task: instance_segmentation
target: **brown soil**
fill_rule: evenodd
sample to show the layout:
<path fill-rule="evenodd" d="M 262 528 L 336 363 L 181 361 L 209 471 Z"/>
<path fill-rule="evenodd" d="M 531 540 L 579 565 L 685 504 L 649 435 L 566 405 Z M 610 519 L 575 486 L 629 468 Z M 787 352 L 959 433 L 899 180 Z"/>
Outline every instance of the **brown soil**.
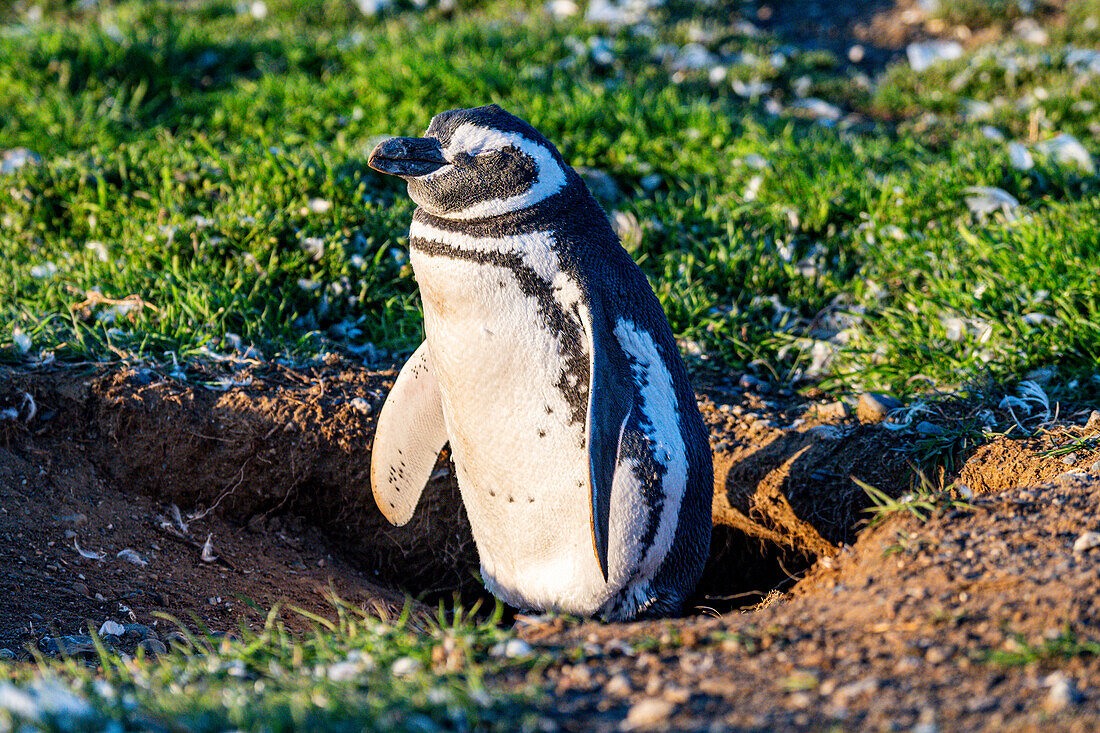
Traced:
<path fill-rule="evenodd" d="M 1094 464 L 1100 453 L 1082 446 L 1073 466 L 1040 451 L 1095 432 L 1065 422 L 1031 442 L 1000 439 L 959 457 L 959 482 L 978 494 L 997 492 L 923 523 L 895 518 L 864 532 L 870 500 L 852 476 L 895 497 L 913 488 L 913 465 L 927 448 L 928 434 L 857 422 L 840 404 L 817 405 L 748 381 L 747 389 L 716 375 L 699 375 L 700 407 L 711 432 L 716 471 L 714 550 L 691 617 L 651 624 L 529 627 L 523 633 L 554 648 L 591 638 L 589 663 L 555 666 L 546 672 L 567 703 L 552 714 L 567 729 L 583 718 L 612 729 L 641 697 L 664 700 L 659 727 L 704 728 L 716 719 L 738 728 L 815 728 L 836 720 L 855 727 L 876 727 L 887 718 L 910 726 L 932 715 L 938 722 L 989 728 L 990 712 L 1047 715 L 1019 696 L 1045 700 L 1039 673 L 1059 664 L 1070 671 L 1083 695 L 1072 698 L 1068 713 L 1094 710 L 1095 659 L 1080 655 L 1017 667 L 985 663 L 983 655 L 1068 629 L 1083 639 L 1095 639 L 1095 564 L 1066 550 L 1081 531 L 1096 529 L 1091 483 L 1067 479 L 1022 497 L 1018 490 Z M 80 633 L 109 619 L 168 629 L 162 613 L 217 631 L 261 623 L 271 605 L 282 602 L 327 615 L 331 592 L 386 617 L 401 608 L 406 592 L 431 600 L 458 592 L 481 595 L 469 531 L 448 463 L 442 459 L 411 524 L 393 529 L 372 504 L 368 475 L 374 421 L 395 372 L 367 370 L 333 359 L 308 370 L 245 363 L 191 374 L 187 383 L 147 369 L 7 369 L 0 372 L 0 406 L 19 409 L 19 418 L 0 422 L 0 646 L 17 652 L 57 635 Z M 948 429 L 975 408 L 948 400 L 921 416 Z M 644 639 L 631 654 L 606 652 L 612 639 Z M 229 377 L 237 384 L 224 391 L 200 385 Z M 149 564 L 140 567 L 117 555 L 128 548 Z M 302 617 L 283 612 L 291 628 L 304 628 Z M 215 561 L 201 557 L 209 536 Z M 767 597 L 765 608 L 743 612 Z"/>
<path fill-rule="evenodd" d="M 759 609 L 725 616 L 611 626 L 589 624 L 553 629 L 531 626 L 521 633 L 560 659 L 568 649 L 581 662 L 554 664 L 544 675 L 563 703 L 547 711 L 565 730 L 805 730 L 1094 731 L 1100 716 L 1100 578 L 1097 574 L 1100 548 L 1075 553 L 1073 546 L 1083 532 L 1100 529 L 1100 475 L 1079 474 L 1037 487 L 981 496 L 971 504 L 944 508 L 925 523 L 901 513 L 862 533 L 856 545 L 820 560 L 789 594 Z"/>

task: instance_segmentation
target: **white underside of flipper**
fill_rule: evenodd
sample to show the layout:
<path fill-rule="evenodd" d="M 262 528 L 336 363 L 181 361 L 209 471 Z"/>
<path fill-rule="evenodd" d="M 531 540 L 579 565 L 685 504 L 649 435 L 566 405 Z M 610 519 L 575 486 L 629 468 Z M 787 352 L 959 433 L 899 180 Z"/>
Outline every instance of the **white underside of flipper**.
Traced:
<path fill-rule="evenodd" d="M 382 514 L 394 525 L 401 526 L 410 520 L 440 452 L 448 439 L 438 383 L 431 367 L 428 344 L 424 341 L 403 366 L 385 402 L 378 420 L 371 455 L 371 483 L 373 496 Z"/>

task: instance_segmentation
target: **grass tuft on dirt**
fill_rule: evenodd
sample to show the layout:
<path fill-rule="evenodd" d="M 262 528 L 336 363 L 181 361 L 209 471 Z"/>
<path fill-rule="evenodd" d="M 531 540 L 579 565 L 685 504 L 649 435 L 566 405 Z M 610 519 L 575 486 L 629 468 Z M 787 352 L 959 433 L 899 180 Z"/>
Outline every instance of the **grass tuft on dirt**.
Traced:
<path fill-rule="evenodd" d="M 11 668 L 8 682 L 0 680 L 0 729 L 91 730 L 95 729 L 219 731 L 230 729 L 280 731 L 303 730 L 358 731 L 424 730 L 533 730 L 538 721 L 523 693 L 488 692 L 483 681 L 491 674 L 521 673 L 537 664 L 535 653 L 506 646 L 511 635 L 499 625 L 499 611 L 481 619 L 459 605 L 433 619 L 414 619 L 408 611 L 389 623 L 333 598 L 332 621 L 303 610 L 315 625 L 312 634 L 292 634 L 284 627 L 275 608 L 259 633 L 244 629 L 233 637 L 191 633 L 183 624 L 170 644 L 172 653 L 159 656 L 139 650 L 135 656 L 121 655 L 97 638 L 98 656 L 73 658 Z"/>

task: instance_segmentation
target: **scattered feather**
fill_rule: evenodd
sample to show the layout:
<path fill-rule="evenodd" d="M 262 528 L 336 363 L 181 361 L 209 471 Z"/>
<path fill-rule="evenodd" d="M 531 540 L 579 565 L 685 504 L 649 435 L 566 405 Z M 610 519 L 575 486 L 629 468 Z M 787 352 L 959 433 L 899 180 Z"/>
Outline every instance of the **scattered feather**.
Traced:
<path fill-rule="evenodd" d="M 188 524 L 184 521 L 180 511 L 177 505 L 171 504 L 170 508 L 172 519 L 176 526 L 182 534 L 187 534 L 189 530 L 188 528 Z"/>
<path fill-rule="evenodd" d="M 1007 148 L 1011 165 L 1017 170 L 1024 171 L 1031 170 L 1034 166 L 1034 161 L 1032 155 L 1025 145 L 1019 142 L 1013 141 L 1008 144 Z"/>
<path fill-rule="evenodd" d="M 905 50 L 911 69 L 916 72 L 921 72 L 939 63 L 960 58 L 964 52 L 962 45 L 954 41 L 935 40 L 931 41 L 910 43 Z"/>
<path fill-rule="evenodd" d="M 203 562 L 210 563 L 214 562 L 218 559 L 214 552 L 212 540 L 212 533 L 209 533 L 204 544 L 203 545 L 201 550 L 200 557 Z"/>
<path fill-rule="evenodd" d="M 79 543 L 74 537 L 74 549 L 84 558 L 99 561 L 103 561 L 106 557 L 105 553 L 86 550 L 80 547 Z"/>
<path fill-rule="evenodd" d="M 973 186 L 965 189 L 966 193 L 971 194 L 964 199 L 970 211 L 977 214 L 990 214 L 1001 210 L 1008 216 L 1012 216 L 1014 211 L 1020 206 L 1019 201 L 1012 195 L 1000 188 L 987 186 Z"/>
<path fill-rule="evenodd" d="M 1051 158 L 1062 165 L 1075 165 L 1090 174 L 1095 173 L 1096 167 L 1091 155 L 1077 139 L 1066 133 L 1062 133 L 1048 141 L 1036 145 L 1035 149 L 1042 154 Z"/>
<path fill-rule="evenodd" d="M 139 555 L 134 549 L 127 548 L 117 553 L 116 558 L 125 560 L 139 566 L 143 567 L 148 565 L 148 562 Z"/>
<path fill-rule="evenodd" d="M 21 353 L 26 354 L 30 349 L 32 345 L 32 340 L 30 336 L 18 328 L 14 328 L 12 338 L 16 347 Z"/>

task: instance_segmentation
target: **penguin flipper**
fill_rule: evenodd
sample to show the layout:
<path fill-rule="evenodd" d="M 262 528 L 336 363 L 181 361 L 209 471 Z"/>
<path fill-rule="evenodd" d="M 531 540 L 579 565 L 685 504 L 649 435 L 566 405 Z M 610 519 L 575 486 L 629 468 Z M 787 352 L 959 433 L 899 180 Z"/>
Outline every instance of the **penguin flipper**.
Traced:
<path fill-rule="evenodd" d="M 370 474 L 372 493 L 380 511 L 395 526 L 404 525 L 410 520 L 435 464 L 438 454 L 448 440 L 438 383 L 432 372 L 427 344 L 423 342 L 403 366 L 382 408 L 378 420 L 372 448 Z"/>
<path fill-rule="evenodd" d="M 589 340 L 590 368 L 590 384 L 586 420 L 588 450 L 592 528 L 594 549 L 604 580 L 608 580 L 608 552 L 611 491 L 617 466 L 621 440 L 633 406 L 634 399 L 633 378 L 628 364 L 614 335 L 614 321 L 606 316 L 600 303 L 594 302 L 585 327 Z"/>

